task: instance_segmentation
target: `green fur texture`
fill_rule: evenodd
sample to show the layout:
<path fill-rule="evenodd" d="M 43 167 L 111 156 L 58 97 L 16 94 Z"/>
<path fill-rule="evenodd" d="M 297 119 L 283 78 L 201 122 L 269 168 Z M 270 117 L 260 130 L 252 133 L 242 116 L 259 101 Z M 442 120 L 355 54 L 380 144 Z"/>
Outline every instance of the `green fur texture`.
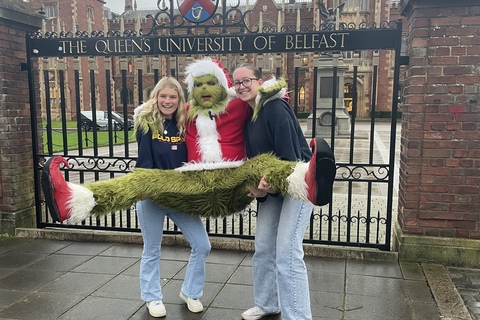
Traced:
<path fill-rule="evenodd" d="M 259 101 L 256 105 L 253 112 L 252 121 L 256 120 L 258 116 L 258 114 L 264 103 L 270 98 L 274 96 L 279 93 L 282 89 L 287 87 L 287 84 L 285 80 L 286 79 L 280 78 L 272 85 L 270 85 L 267 87 L 262 86 L 258 88 L 258 95 L 260 96 L 260 100 Z"/>
<path fill-rule="evenodd" d="M 242 211 L 252 202 L 253 198 L 247 196 L 248 192 L 248 186 L 257 186 L 262 177 L 266 176 L 271 188 L 277 190 L 284 196 L 287 192 L 288 185 L 286 179 L 292 172 L 296 162 L 281 161 L 273 155 L 263 154 L 246 161 L 240 166 L 236 168 L 208 170 L 184 171 L 149 169 L 136 169 L 130 173 L 118 178 L 84 185 L 94 193 L 97 204 L 92 211 L 92 215 L 101 216 L 117 210 L 128 208 L 140 200 L 150 199 L 163 207 L 178 210 L 188 214 L 212 217 L 222 217 Z"/>

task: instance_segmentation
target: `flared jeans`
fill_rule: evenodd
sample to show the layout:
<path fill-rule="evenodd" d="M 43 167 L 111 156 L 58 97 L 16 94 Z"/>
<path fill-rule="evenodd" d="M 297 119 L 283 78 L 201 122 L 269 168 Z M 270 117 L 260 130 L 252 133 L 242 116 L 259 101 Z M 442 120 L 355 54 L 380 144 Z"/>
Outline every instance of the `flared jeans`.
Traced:
<path fill-rule="evenodd" d="M 161 245 L 163 234 L 164 221 L 166 216 L 170 218 L 179 228 L 191 246 L 191 251 L 187 267 L 184 281 L 181 288 L 184 294 L 190 298 L 197 299 L 203 295 L 204 282 L 205 278 L 205 262 L 210 251 L 211 247 L 206 230 L 200 217 L 189 215 L 173 210 L 164 209 L 148 199 L 137 203 L 137 214 L 140 225 L 144 243 L 140 269 L 140 283 L 141 297 L 143 301 L 147 302 L 163 299 L 160 282 L 160 267 Z"/>
<path fill-rule="evenodd" d="M 253 280 L 255 304 L 268 312 L 274 312 L 281 309 L 282 320 L 312 320 L 307 270 L 304 261 L 303 240 L 306 229 L 309 223 L 313 208 L 313 204 L 295 199 L 289 196 L 284 197 L 280 196 L 276 197 L 269 195 L 265 201 L 259 204 L 255 237 L 255 252 L 253 258 Z"/>

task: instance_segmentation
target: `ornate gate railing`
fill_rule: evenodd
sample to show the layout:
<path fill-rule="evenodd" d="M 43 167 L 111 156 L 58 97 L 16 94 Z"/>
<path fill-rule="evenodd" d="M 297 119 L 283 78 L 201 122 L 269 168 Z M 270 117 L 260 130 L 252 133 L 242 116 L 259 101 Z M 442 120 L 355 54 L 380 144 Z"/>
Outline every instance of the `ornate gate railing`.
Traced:
<path fill-rule="evenodd" d="M 332 205 L 315 208 L 304 242 L 308 243 L 368 247 L 390 250 L 391 225 L 395 212 L 395 163 L 397 111 L 401 58 L 400 54 L 402 26 L 400 21 L 373 23 L 354 23 L 332 22 L 289 25 L 264 25 L 257 12 L 240 6 L 214 2 L 213 16 L 199 16 L 197 8 L 184 8 L 171 1 L 148 17 L 142 28 L 119 30 L 60 32 L 39 32 L 27 35 L 28 62 L 35 169 L 37 227 L 60 226 L 50 220 L 41 192 L 39 180 L 42 164 L 52 155 L 59 154 L 67 158 L 71 166 L 63 171 L 67 180 L 77 183 L 117 177 L 134 169 L 136 157 L 136 146 L 127 127 L 119 131 L 111 115 L 105 131 L 94 126 L 89 133 L 82 128 L 81 111 L 85 109 L 94 111 L 121 112 L 126 124 L 135 106 L 147 98 L 149 91 L 161 76 L 170 74 L 182 80 L 184 66 L 196 58 L 208 55 L 221 60 L 230 72 L 243 61 L 255 62 L 265 72 L 285 77 L 291 90 L 292 107 L 296 113 L 310 115 L 303 123 L 307 139 L 319 134 L 329 141 L 336 155 L 338 168 Z M 256 207 L 254 203 L 251 208 L 224 219 L 205 219 L 205 225 L 210 235 L 245 238 L 254 238 Z M 78 225 L 63 224 L 62 227 L 126 231 L 140 231 L 133 207 L 113 213 L 101 219 L 91 219 Z M 389 97 L 389 116 L 379 123 L 376 100 L 381 87 Z M 388 72 L 389 86 L 379 86 L 381 72 Z M 389 57 L 389 68 L 385 70 L 379 68 L 380 57 Z M 171 222 L 167 221 L 164 232 L 178 232 Z M 351 112 L 344 112 L 344 103 L 351 101 Z"/>

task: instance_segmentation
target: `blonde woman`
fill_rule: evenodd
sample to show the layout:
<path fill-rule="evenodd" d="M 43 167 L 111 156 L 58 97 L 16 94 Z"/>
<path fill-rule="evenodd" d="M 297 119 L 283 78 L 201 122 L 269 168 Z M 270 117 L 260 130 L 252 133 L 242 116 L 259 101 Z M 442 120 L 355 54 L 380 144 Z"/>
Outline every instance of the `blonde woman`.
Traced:
<path fill-rule="evenodd" d="M 160 272 L 159 263 L 161 252 L 161 246 L 165 216 L 169 217 L 180 229 L 190 244 L 191 252 L 184 281 L 181 289 L 180 296 L 187 304 L 189 310 L 195 313 L 203 311 L 203 306 L 199 299 L 203 293 L 205 273 L 205 261 L 211 248 L 207 233 L 199 216 L 188 215 L 182 212 L 163 208 L 149 199 L 137 202 L 136 208 L 144 243 L 140 271 L 140 280 L 141 298 L 145 301 L 151 317 L 166 317 L 166 311 L 162 301 L 162 293 L 160 283 Z M 176 79 L 171 77 L 165 77 L 158 82 L 151 94 L 150 100 L 146 102 L 136 116 L 135 129 L 138 145 L 138 157 L 135 168 L 160 169 L 175 169 L 187 161 L 187 152 L 185 142 L 185 100 L 182 87 Z"/>

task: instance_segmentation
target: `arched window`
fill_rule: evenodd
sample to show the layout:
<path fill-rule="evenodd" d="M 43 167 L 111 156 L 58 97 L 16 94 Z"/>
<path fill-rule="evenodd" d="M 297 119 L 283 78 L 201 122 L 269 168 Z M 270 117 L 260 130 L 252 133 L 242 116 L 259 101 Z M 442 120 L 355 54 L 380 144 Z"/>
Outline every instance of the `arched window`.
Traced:
<path fill-rule="evenodd" d="M 44 10 L 46 17 L 50 18 L 57 17 L 58 17 L 58 11 L 57 4 L 55 3 L 45 3 L 44 6 L 45 6 Z"/>
<path fill-rule="evenodd" d="M 302 86 L 299 88 L 298 97 L 299 97 L 298 100 L 299 105 L 304 105 L 305 103 L 305 88 L 306 87 Z"/>
<path fill-rule="evenodd" d="M 151 92 L 153 91 L 154 87 L 150 87 L 146 89 L 145 90 L 145 101 L 149 100 L 150 98 Z"/>
<path fill-rule="evenodd" d="M 127 89 L 127 104 L 132 104 L 134 103 L 134 99 L 133 90 L 131 89 Z M 120 90 L 120 99 L 122 106 L 124 103 L 124 99 L 123 97 L 122 90 Z"/>
<path fill-rule="evenodd" d="M 153 73 L 153 58 L 151 57 L 146 57 L 145 60 L 146 70 L 145 70 L 147 74 L 149 74 Z"/>

